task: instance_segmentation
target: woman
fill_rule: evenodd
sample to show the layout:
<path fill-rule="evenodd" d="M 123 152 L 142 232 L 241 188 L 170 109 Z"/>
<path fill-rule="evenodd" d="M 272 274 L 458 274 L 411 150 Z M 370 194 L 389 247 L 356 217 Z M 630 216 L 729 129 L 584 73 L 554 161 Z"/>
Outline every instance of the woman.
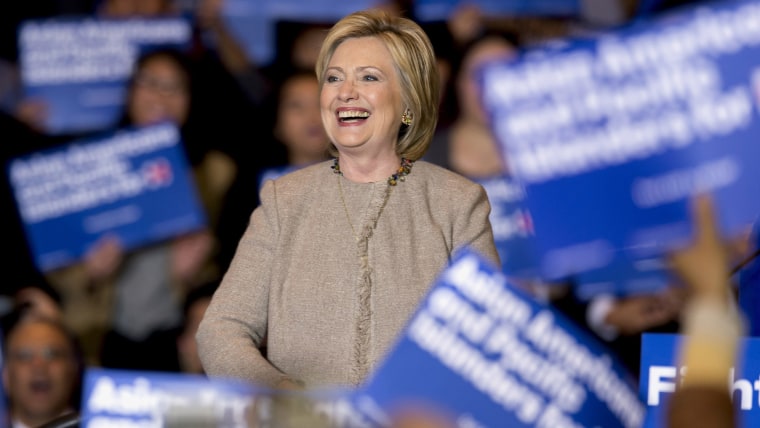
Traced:
<path fill-rule="evenodd" d="M 321 49 L 316 71 L 320 84 L 320 111 L 334 158 L 264 183 L 260 199 L 231 264 L 204 317 L 197 335 L 201 360 L 208 375 L 243 378 L 254 383 L 278 387 L 355 386 L 361 383 L 387 352 L 427 290 L 458 248 L 468 246 L 499 263 L 489 220 L 490 207 L 483 187 L 442 168 L 419 160 L 429 144 L 436 125 L 439 89 L 433 48 L 423 30 L 412 21 L 377 11 L 361 11 L 343 18 L 330 30 Z M 257 350 L 267 336 L 267 358 Z"/>

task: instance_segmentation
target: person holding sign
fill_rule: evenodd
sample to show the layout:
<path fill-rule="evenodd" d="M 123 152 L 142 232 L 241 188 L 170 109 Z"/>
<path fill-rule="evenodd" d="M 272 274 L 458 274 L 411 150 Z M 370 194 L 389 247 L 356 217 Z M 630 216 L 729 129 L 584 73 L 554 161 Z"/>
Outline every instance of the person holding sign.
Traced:
<path fill-rule="evenodd" d="M 154 49 L 138 58 L 130 81 L 124 115 L 117 130 L 145 127 L 166 122 L 176 124 L 180 130 L 183 146 L 194 173 L 194 181 L 204 208 L 208 224 L 205 228 L 136 248 L 126 248 L 117 236 L 104 230 L 80 263 L 49 272 L 47 276 L 63 297 L 66 322 L 81 337 L 89 364 L 109 367 L 154 370 L 178 370 L 178 365 L 174 343 L 175 329 L 182 325 L 182 301 L 185 294 L 205 281 L 218 276 L 212 260 L 216 242 L 212 232 L 216 209 L 234 174 L 229 156 L 210 148 L 208 140 L 198 140 L 198 127 L 205 125 L 206 118 L 197 116 L 197 100 L 193 91 L 193 69 L 186 55 L 175 49 Z"/>
<path fill-rule="evenodd" d="M 321 119 L 331 143 L 331 159 L 264 183 L 260 199 L 234 257 L 202 320 L 196 337 L 205 371 L 212 377 L 234 377 L 273 387 L 355 386 L 361 384 L 386 353 L 436 277 L 460 248 L 469 247 L 499 264 L 489 218 L 490 206 L 483 187 L 444 168 L 419 160 L 430 143 L 438 119 L 439 82 L 432 45 L 423 30 L 414 21 L 375 10 L 365 10 L 348 15 L 332 26 L 321 49 L 316 71 L 320 84 Z M 267 355 L 258 350 L 267 336 Z"/>

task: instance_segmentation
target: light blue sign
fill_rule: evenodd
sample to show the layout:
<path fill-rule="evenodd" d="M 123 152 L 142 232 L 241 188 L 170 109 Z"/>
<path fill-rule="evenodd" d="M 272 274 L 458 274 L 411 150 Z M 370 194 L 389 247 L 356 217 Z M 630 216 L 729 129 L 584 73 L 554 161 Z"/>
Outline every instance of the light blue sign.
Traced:
<path fill-rule="evenodd" d="M 757 112 L 760 88 L 760 2 L 744 0 L 701 4 L 593 38 L 578 40 L 509 62 L 493 63 L 482 70 L 484 100 L 510 171 L 525 185 L 529 209 L 534 221 L 542 275 L 553 280 L 603 269 L 629 271 L 636 260 L 655 258 L 691 240 L 689 199 L 697 193 L 710 192 L 715 202 L 722 233 L 728 237 L 743 233 L 760 212 L 760 198 L 753 197 L 759 177 L 760 146 L 755 143 L 760 127 Z"/>
<path fill-rule="evenodd" d="M 25 98 L 43 102 L 46 107 L 45 131 L 52 134 L 85 132 L 104 129 L 115 125 L 122 113 L 126 95 L 126 84 L 132 73 L 134 64 L 139 55 L 152 47 L 167 46 L 183 48 L 189 45 L 192 34 L 191 24 L 187 19 L 180 17 L 165 18 L 102 19 L 90 18 L 79 18 L 32 20 L 26 21 L 20 26 L 18 38 L 19 59 Z"/>
<path fill-rule="evenodd" d="M 552 308 L 538 302 L 510 283 L 504 275 L 477 253 L 465 249 L 457 254 L 450 267 L 443 272 L 408 324 L 396 345 L 354 398 L 357 409 L 382 426 L 392 419 L 394 410 L 419 402 L 450 417 L 459 427 L 641 427 L 645 410 L 637 397 L 635 381 L 602 345 Z"/>
<path fill-rule="evenodd" d="M 79 260 L 96 240 L 105 234 L 115 234 L 126 250 L 202 228 L 205 224 L 206 217 L 198 195 L 177 127 L 169 122 L 148 127 L 127 129 L 95 139 L 75 142 L 56 148 L 18 158 L 9 163 L 7 172 L 37 267 L 45 271 L 71 264 Z"/>

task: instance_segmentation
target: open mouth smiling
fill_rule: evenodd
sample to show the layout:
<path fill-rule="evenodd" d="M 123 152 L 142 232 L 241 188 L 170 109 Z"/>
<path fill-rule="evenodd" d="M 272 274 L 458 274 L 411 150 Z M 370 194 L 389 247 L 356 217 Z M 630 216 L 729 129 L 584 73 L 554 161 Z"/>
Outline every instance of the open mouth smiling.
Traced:
<path fill-rule="evenodd" d="M 369 111 L 351 110 L 342 110 L 337 113 L 339 122 L 344 123 L 352 123 L 362 121 L 367 119 L 370 115 Z"/>

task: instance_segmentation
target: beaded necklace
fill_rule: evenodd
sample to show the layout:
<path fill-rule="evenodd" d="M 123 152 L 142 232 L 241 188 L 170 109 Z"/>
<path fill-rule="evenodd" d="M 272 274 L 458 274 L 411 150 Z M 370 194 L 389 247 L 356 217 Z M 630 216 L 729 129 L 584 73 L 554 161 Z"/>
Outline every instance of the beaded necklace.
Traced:
<path fill-rule="evenodd" d="M 396 172 L 389 177 L 387 181 L 390 186 L 394 186 L 400 181 L 405 181 L 406 177 L 411 171 L 414 162 L 402 157 L 400 165 Z M 334 173 L 342 176 L 343 175 L 339 165 L 339 158 L 335 157 L 333 163 L 331 167 L 334 171 Z"/>
<path fill-rule="evenodd" d="M 392 174 L 387 181 L 389 186 L 396 186 L 399 181 L 405 181 L 407 176 L 411 171 L 414 162 L 402 157 L 400 165 L 396 173 Z M 352 222 L 350 216 L 343 192 L 341 177 L 338 177 L 338 184 L 340 197 L 342 202 L 345 214 L 353 235 L 356 241 L 359 242 L 359 235 L 357 234 Z M 335 173 L 339 176 L 343 175 L 340 169 L 339 162 L 339 158 L 336 157 L 331 167 Z"/>

